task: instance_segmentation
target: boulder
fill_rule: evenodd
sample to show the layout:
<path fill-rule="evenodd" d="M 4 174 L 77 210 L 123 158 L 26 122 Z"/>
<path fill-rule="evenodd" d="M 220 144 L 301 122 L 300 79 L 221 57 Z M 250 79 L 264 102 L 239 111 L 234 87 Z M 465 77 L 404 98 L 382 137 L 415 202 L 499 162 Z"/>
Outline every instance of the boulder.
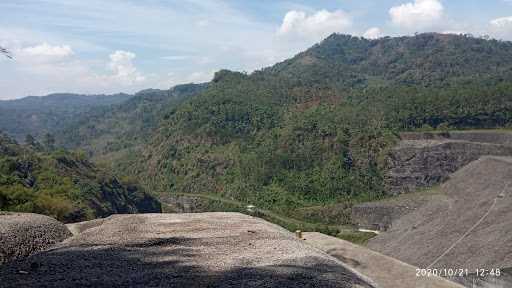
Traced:
<path fill-rule="evenodd" d="M 22 213 L 0 212 L 0 265 L 11 260 L 26 257 L 40 251 L 47 249 L 53 245 L 64 240 L 72 235 L 64 224 L 52 218 L 47 216 L 29 213 Z"/>

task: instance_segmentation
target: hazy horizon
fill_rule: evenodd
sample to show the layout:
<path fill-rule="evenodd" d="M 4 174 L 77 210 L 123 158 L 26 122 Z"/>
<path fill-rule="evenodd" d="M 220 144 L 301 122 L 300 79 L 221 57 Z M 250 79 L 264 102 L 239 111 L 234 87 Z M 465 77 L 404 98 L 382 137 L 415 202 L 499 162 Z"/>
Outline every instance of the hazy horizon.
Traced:
<path fill-rule="evenodd" d="M 43 1 L 1 1 L 0 6 L 0 45 L 10 50 L 15 60 L 0 58 L 2 74 L 0 99 L 14 99 L 29 96 L 41 96 L 53 93 L 99 94 L 132 93 L 149 88 L 166 89 L 179 84 L 210 81 L 215 71 L 222 69 L 251 72 L 283 60 L 313 45 L 333 32 L 373 38 L 388 36 L 412 35 L 417 32 L 464 33 L 489 36 L 497 39 L 512 40 L 512 1 L 505 0 L 485 1 L 408 0 L 364 1 L 261 1 L 249 3 L 245 1 L 119 1 L 111 1 L 107 4 L 97 0 L 85 3 L 78 1 L 47 0 Z"/>

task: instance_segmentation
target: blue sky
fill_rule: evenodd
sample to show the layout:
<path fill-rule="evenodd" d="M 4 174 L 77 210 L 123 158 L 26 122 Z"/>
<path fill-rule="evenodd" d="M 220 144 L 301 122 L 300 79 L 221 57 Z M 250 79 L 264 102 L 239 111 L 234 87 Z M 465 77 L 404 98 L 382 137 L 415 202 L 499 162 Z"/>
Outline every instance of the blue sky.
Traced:
<path fill-rule="evenodd" d="M 386 0 L 382 1 L 346 0 L 291 0 L 287 1 L 265 0 L 183 0 L 179 1 L 149 0 L 38 0 L 1 0 L 0 5 L 0 46 L 10 49 L 15 59 L 0 58 L 0 99 L 9 99 L 32 95 L 42 95 L 55 92 L 101 93 L 133 92 L 147 88 L 168 88 L 177 84 L 210 80 L 214 72 L 223 68 L 250 72 L 288 58 L 335 32 L 374 38 L 385 36 L 410 35 L 416 32 L 469 33 L 476 35 L 489 35 L 497 39 L 512 40 L 512 0 L 467 1 L 457 0 Z"/>

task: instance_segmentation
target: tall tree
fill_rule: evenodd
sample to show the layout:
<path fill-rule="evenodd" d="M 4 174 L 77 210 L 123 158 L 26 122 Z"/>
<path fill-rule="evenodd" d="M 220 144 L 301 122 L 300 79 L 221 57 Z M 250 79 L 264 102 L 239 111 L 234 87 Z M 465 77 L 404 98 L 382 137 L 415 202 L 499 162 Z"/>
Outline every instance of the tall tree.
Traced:
<path fill-rule="evenodd" d="M 46 133 L 44 136 L 43 142 L 45 147 L 47 150 L 48 151 L 53 151 L 55 148 L 55 139 L 53 135 L 49 133 Z"/>
<path fill-rule="evenodd" d="M 25 138 L 25 144 L 28 145 L 33 145 L 36 141 L 34 137 L 30 134 L 27 134 Z"/>
<path fill-rule="evenodd" d="M 30 134 L 27 134 L 24 141 L 25 145 L 35 150 L 35 151 L 39 151 L 43 150 L 43 148 L 41 144 Z"/>

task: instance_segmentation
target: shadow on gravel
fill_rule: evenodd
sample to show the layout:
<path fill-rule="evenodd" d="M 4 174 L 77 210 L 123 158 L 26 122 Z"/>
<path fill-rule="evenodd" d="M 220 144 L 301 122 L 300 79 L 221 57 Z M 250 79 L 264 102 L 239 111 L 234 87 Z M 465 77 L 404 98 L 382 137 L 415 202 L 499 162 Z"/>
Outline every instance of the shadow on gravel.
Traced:
<path fill-rule="evenodd" d="M 359 284 L 363 287 L 369 287 L 353 277 L 351 273 L 336 265 L 279 265 L 255 267 L 249 261 L 246 266 L 251 268 L 242 268 L 219 272 L 206 270 L 201 265 L 201 259 L 213 255 L 198 255 L 192 248 L 198 239 L 170 238 L 156 240 L 134 245 L 117 247 L 113 246 L 85 245 L 61 248 L 40 253 L 26 259 L 0 266 L 0 287 L 178 287 L 182 288 L 193 287 L 277 287 L 281 288 L 292 287 L 350 287 L 354 284 Z M 312 257 L 300 259 L 299 263 L 319 263 L 318 259 Z M 221 268 L 224 263 L 217 263 Z"/>

